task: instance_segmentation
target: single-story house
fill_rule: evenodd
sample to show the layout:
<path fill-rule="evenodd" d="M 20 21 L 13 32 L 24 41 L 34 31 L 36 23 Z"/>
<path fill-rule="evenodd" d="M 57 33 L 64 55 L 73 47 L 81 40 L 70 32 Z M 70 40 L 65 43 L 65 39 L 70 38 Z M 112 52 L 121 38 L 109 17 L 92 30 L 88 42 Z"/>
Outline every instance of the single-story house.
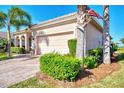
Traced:
<path fill-rule="evenodd" d="M 33 37 L 35 41 L 35 53 L 38 54 L 44 54 L 50 52 L 54 52 L 52 51 L 58 52 L 62 54 L 64 54 L 69 53 L 68 44 L 68 40 L 70 39 L 77 38 L 76 29 L 77 24 L 77 20 L 76 13 L 73 13 L 69 14 L 59 17 L 46 21 L 40 23 L 33 26 L 29 29 L 27 29 L 17 32 L 14 33 L 15 46 L 25 47 L 26 50 L 29 51 L 31 46 L 31 38 Z M 98 46 L 102 46 L 103 42 L 102 43 L 103 35 L 103 29 L 96 19 L 94 18 L 92 18 L 91 22 L 87 25 L 86 30 L 86 48 L 87 50 L 98 47 Z"/>

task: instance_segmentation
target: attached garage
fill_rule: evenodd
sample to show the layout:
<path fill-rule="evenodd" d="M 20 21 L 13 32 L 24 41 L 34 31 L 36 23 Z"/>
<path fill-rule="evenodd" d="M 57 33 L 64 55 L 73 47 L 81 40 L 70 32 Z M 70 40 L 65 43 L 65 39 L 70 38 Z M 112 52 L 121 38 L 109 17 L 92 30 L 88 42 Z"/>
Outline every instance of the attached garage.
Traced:
<path fill-rule="evenodd" d="M 63 54 L 69 53 L 68 45 L 68 41 L 70 38 L 71 40 L 73 36 L 73 32 L 75 31 L 67 31 L 69 32 L 57 33 L 42 35 L 42 34 L 37 37 L 38 43 L 38 54 L 43 54 L 51 52 L 57 52 Z"/>
<path fill-rule="evenodd" d="M 77 32 L 76 28 L 77 24 L 77 20 L 76 13 L 71 13 L 73 14 L 64 15 L 64 16 L 49 20 L 38 24 L 33 26 L 32 29 L 32 31 L 34 34 L 36 45 L 35 53 L 37 56 L 37 54 L 41 55 L 47 53 L 53 52 L 57 52 L 61 54 L 65 54 L 69 53 L 68 42 L 69 39 L 72 39 L 77 38 Z M 98 47 L 98 46 L 102 46 L 102 28 L 99 24 L 95 19 L 92 19 L 92 20 L 88 25 L 86 29 L 86 50 L 87 50 Z"/>

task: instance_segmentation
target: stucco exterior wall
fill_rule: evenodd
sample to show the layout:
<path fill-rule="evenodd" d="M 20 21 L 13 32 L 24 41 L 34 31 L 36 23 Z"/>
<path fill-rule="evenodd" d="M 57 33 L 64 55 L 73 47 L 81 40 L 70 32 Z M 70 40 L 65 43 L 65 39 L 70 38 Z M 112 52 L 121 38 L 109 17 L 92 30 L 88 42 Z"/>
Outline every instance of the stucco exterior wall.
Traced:
<path fill-rule="evenodd" d="M 46 28 L 38 30 L 37 31 L 37 32 L 45 35 L 46 34 L 60 33 L 63 32 L 74 31 L 76 27 L 76 23 L 69 23 L 71 24 L 67 24 L 53 27 Z M 59 24 L 59 23 L 58 22 L 58 24 Z"/>
<path fill-rule="evenodd" d="M 68 33 L 57 34 L 51 35 L 53 34 L 49 35 L 43 36 L 38 37 L 38 48 L 39 52 L 38 50 L 39 53 L 37 54 L 43 54 L 51 52 L 57 52 L 63 54 L 69 53 L 68 44 L 68 40 L 72 38 L 73 38 L 73 31 L 72 31 Z"/>
<path fill-rule="evenodd" d="M 102 32 L 99 31 L 101 30 L 99 30 L 91 24 L 88 24 L 87 28 L 85 29 L 87 30 L 86 35 L 86 44 L 87 50 L 98 47 L 98 46 L 102 46 Z"/>
<path fill-rule="evenodd" d="M 39 36 L 38 42 L 38 46 L 39 54 L 43 54 L 55 51 L 56 52 L 60 52 L 58 53 L 64 54 L 69 53 L 68 44 L 68 40 L 70 39 L 77 38 L 76 29 L 76 22 L 68 24 L 67 24 L 54 27 L 50 27 L 45 29 L 38 30 L 37 32 L 41 34 L 43 36 Z M 87 50 L 95 48 L 102 45 L 102 32 L 100 32 L 100 30 L 96 28 L 93 24 L 89 23 L 86 29 L 87 30 L 86 35 L 86 48 Z M 72 33 L 67 33 L 67 32 L 71 32 Z"/>
<path fill-rule="evenodd" d="M 38 37 L 38 47 L 39 53 L 37 54 L 43 54 L 51 52 L 55 51 L 53 52 L 58 52 L 62 54 L 64 54 L 69 53 L 68 44 L 68 40 L 71 39 L 75 38 L 75 33 L 76 23 L 71 23 L 62 25 L 59 26 L 51 27 L 44 29 L 43 29 L 36 31 L 42 35 Z"/>

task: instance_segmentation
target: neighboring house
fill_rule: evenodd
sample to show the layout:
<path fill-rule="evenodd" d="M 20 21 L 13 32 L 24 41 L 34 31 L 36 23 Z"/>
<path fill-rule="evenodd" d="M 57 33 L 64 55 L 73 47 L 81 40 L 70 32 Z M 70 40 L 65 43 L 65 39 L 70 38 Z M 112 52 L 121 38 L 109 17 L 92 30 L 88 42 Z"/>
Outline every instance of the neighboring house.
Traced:
<path fill-rule="evenodd" d="M 0 38 L 6 39 L 5 38 L 7 37 L 7 33 L 5 32 L 1 32 L 0 30 Z"/>
<path fill-rule="evenodd" d="M 19 32 L 14 33 L 15 41 L 15 46 L 25 47 L 26 50 L 29 51 L 31 46 L 31 38 L 33 37 L 35 40 L 35 53 L 38 54 L 44 54 L 50 52 L 54 52 L 52 51 L 58 52 L 62 54 L 64 54 L 69 53 L 68 44 L 68 40 L 70 39 L 77 38 L 76 29 L 77 24 L 76 13 L 73 13 L 66 15 L 56 18 L 46 21 L 40 23 L 33 26 L 29 29 L 23 30 Z M 102 30 L 103 30 L 99 23 L 95 20 L 97 19 L 92 18 L 91 22 L 87 25 L 86 30 L 86 48 L 87 50 L 98 47 L 98 46 L 102 46 Z"/>
<path fill-rule="evenodd" d="M 3 38 L 1 39 L 6 39 L 7 37 L 7 32 L 4 32 L 0 31 L 0 39 Z M 11 35 L 11 40 L 14 44 L 14 37 L 12 32 Z"/>

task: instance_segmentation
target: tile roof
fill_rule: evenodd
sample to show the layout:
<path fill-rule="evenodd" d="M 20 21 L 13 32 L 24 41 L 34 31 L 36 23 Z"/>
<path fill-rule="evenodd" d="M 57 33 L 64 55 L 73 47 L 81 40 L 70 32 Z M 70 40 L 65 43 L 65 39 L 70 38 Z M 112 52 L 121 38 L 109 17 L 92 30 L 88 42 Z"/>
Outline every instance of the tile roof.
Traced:
<path fill-rule="evenodd" d="M 0 38 L 7 38 L 7 32 L 4 32 L 0 31 Z M 15 38 L 14 37 L 12 32 L 11 35 L 11 39 Z"/>

